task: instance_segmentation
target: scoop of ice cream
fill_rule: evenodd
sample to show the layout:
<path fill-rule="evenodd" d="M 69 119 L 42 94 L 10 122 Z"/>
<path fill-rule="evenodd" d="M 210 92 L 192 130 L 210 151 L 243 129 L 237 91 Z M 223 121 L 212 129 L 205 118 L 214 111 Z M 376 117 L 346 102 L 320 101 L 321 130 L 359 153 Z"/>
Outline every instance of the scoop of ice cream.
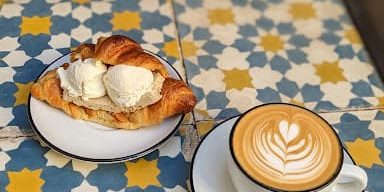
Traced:
<path fill-rule="evenodd" d="M 153 88 L 154 76 L 152 72 L 144 68 L 125 65 L 116 65 L 109 68 L 107 72 L 104 77 L 104 83 L 108 94 L 111 99 L 116 105 L 124 107 L 128 107 L 135 106 L 142 98 L 147 92 L 152 92 Z"/>
<path fill-rule="evenodd" d="M 96 62 L 94 59 L 90 58 L 83 61 L 80 59 L 70 64 L 67 70 L 61 67 L 56 71 L 60 79 L 60 85 L 63 90 L 68 92 L 71 97 L 82 97 L 83 100 L 87 100 L 90 98 L 96 98 L 104 96 L 106 94 L 106 90 L 103 84 L 103 76 L 107 70 L 107 68 L 102 62 Z"/>

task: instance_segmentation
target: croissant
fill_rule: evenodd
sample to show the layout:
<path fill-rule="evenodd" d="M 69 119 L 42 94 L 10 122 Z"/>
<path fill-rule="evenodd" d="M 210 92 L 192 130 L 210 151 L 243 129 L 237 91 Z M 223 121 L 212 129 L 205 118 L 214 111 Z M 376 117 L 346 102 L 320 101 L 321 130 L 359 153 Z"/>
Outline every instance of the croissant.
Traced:
<path fill-rule="evenodd" d="M 35 83 L 33 85 L 31 91 L 32 96 L 38 99 L 46 102 L 53 107 L 60 109 L 69 115 L 76 119 L 81 119 L 96 122 L 111 127 L 129 129 L 134 129 L 159 123 L 164 119 L 179 113 L 184 113 L 191 112 L 196 103 L 196 98 L 190 88 L 182 81 L 168 77 L 168 73 L 164 65 L 154 57 L 144 52 L 138 44 L 129 38 L 122 36 L 114 36 L 107 38 L 100 38 L 96 45 L 88 44 L 80 45 L 71 55 L 71 60 L 90 58 L 93 57 L 104 62 L 112 65 L 119 64 L 123 64 L 143 67 L 152 71 L 159 73 L 165 77 L 161 92 L 162 98 L 154 104 L 145 107 L 132 112 L 123 112 L 117 113 L 101 110 L 96 110 L 74 104 L 63 99 L 63 91 L 60 86 L 60 81 L 56 74 L 56 70 L 49 71 Z"/>

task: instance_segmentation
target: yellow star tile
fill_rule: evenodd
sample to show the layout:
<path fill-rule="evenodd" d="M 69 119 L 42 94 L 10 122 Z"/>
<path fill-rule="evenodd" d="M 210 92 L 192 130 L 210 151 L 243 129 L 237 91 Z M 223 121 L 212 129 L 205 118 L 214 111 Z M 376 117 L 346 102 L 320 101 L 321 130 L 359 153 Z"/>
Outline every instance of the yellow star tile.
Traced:
<path fill-rule="evenodd" d="M 279 36 L 275 35 L 266 35 L 261 37 L 261 40 L 260 44 L 264 49 L 266 51 L 276 52 L 283 49 L 284 47 L 284 43 Z"/>
<path fill-rule="evenodd" d="M 35 17 L 22 17 L 22 20 L 20 25 L 21 31 L 21 35 L 29 34 L 36 35 L 41 34 L 39 33 L 46 34 L 50 34 L 51 21 L 49 16 L 45 17 L 33 16 Z"/>
<path fill-rule="evenodd" d="M 355 44 L 361 44 L 361 40 L 359 34 L 355 28 L 351 28 L 351 29 L 346 30 L 344 34 L 344 36 L 350 43 Z"/>
<path fill-rule="evenodd" d="M 233 14 L 231 9 L 230 8 L 228 9 L 213 9 L 208 11 L 208 18 L 210 22 L 210 24 L 223 24 L 234 23 L 234 14 Z"/>
<path fill-rule="evenodd" d="M 195 56 L 198 49 L 198 47 L 192 41 L 188 41 L 182 40 L 181 43 L 182 48 L 183 52 L 183 56 L 186 57 Z M 178 59 L 180 58 L 179 53 L 179 48 L 178 44 L 176 40 L 171 41 L 167 42 L 164 45 L 163 50 L 167 55 L 172 56 Z"/>
<path fill-rule="evenodd" d="M 15 83 L 18 89 L 18 90 L 14 95 L 14 96 L 16 99 L 14 106 L 20 105 L 22 104 L 26 104 L 28 99 L 29 94 L 32 86 L 33 82 L 29 82 L 28 84 L 16 83 Z"/>
<path fill-rule="evenodd" d="M 343 69 L 339 67 L 339 65 L 338 61 L 332 62 L 326 62 L 326 61 L 321 64 L 317 65 L 314 65 L 314 66 L 316 70 L 316 76 L 317 74 L 320 78 L 322 83 L 330 82 L 335 84 L 340 81 L 347 81 L 343 74 Z"/>
<path fill-rule="evenodd" d="M 249 74 L 249 71 L 247 70 L 241 70 L 234 68 L 236 69 L 228 70 L 223 70 L 224 75 L 224 80 L 223 80 L 226 85 L 226 90 L 235 89 L 241 90 L 244 88 L 248 87 L 253 88 L 253 86 L 251 82 L 252 80 Z"/>
<path fill-rule="evenodd" d="M 71 0 L 74 2 L 81 4 L 85 4 L 90 2 L 90 0 Z"/>
<path fill-rule="evenodd" d="M 178 44 L 176 40 L 171 40 L 173 41 L 169 41 L 165 43 L 164 44 L 163 50 L 166 54 L 166 55 L 174 57 L 178 59 L 180 58 L 179 55 L 179 53 Z"/>
<path fill-rule="evenodd" d="M 295 3 L 290 5 L 289 11 L 292 16 L 294 20 L 305 19 L 315 18 L 316 16 L 316 11 L 312 5 L 311 3 Z"/>
<path fill-rule="evenodd" d="M 6 189 L 9 192 L 26 192 L 24 191 L 33 192 L 40 192 L 42 187 L 45 182 L 44 180 L 40 178 L 41 173 L 43 169 L 39 169 L 32 171 L 26 168 L 25 168 L 19 172 L 14 172 L 10 171 L 7 173 L 9 178 L 9 183 Z"/>
<path fill-rule="evenodd" d="M 125 164 L 127 168 L 125 175 L 128 179 L 128 183 L 127 186 L 130 187 L 137 186 L 143 189 L 147 188 L 150 185 L 157 186 L 161 186 L 160 182 L 158 181 L 157 177 L 160 173 L 160 171 L 157 165 L 158 160 L 156 159 L 157 160 L 148 161 L 143 158 L 141 158 L 136 162 L 125 162 Z"/>
<path fill-rule="evenodd" d="M 139 13 L 138 12 L 134 12 L 124 11 L 122 12 L 117 12 L 113 14 L 113 18 L 111 20 L 112 26 L 113 24 L 113 30 L 123 30 L 140 29 L 141 27 L 141 18 Z"/>
<path fill-rule="evenodd" d="M 205 120 L 203 121 L 198 121 L 196 125 L 197 127 L 197 132 L 200 137 L 201 137 L 207 134 L 214 126 L 214 121 L 212 120 Z"/>
<path fill-rule="evenodd" d="M 380 150 L 375 146 L 375 142 L 374 139 L 368 140 L 363 140 L 359 138 L 353 142 L 346 142 L 346 145 L 349 152 L 352 156 L 355 162 L 359 165 L 371 168 L 373 164 L 384 166 L 383 162 L 380 158 Z"/>

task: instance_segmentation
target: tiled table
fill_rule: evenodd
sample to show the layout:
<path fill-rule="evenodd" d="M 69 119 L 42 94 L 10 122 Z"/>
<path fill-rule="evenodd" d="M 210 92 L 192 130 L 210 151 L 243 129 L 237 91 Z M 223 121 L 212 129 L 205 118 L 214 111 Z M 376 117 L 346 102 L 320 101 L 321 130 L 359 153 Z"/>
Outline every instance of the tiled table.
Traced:
<path fill-rule="evenodd" d="M 217 123 L 236 115 L 257 104 L 272 102 L 289 102 L 304 106 L 319 113 L 333 124 L 356 163 L 367 171 L 369 178 L 368 191 L 384 192 L 384 87 L 369 60 L 359 37 L 340 0 L 305 1 L 301 0 L 255 0 L 250 2 L 245 0 L 222 1 L 208 0 L 141 1 L 135 0 L 102 1 L 76 0 L 72 1 L 48 0 L 17 0 L 1 2 L 0 17 L 0 191 L 186 191 L 191 155 L 200 138 Z M 36 140 L 28 122 L 26 112 L 26 103 L 32 81 L 47 64 L 83 42 L 94 42 L 100 35 L 125 34 L 140 42 L 145 48 L 157 53 L 171 62 L 185 78 L 199 99 L 194 113 L 187 116 L 178 133 L 164 147 L 136 161 L 108 165 L 87 163 L 68 159 L 43 146 Z"/>

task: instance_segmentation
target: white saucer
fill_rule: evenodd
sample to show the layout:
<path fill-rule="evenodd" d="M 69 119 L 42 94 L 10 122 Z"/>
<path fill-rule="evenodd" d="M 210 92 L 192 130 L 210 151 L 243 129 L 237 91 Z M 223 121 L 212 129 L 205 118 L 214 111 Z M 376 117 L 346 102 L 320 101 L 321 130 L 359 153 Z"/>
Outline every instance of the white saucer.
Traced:
<path fill-rule="evenodd" d="M 192 191 L 201 192 L 214 192 L 218 191 L 223 192 L 232 192 L 236 191 L 233 185 L 227 170 L 226 161 L 227 156 L 229 152 L 229 143 L 228 141 L 230 132 L 233 125 L 238 118 L 238 115 L 225 121 L 216 126 L 209 132 L 201 142 L 196 150 L 196 151 L 192 160 L 191 175 L 190 174 L 191 187 Z M 344 150 L 344 163 L 354 164 L 354 163 L 349 154 Z"/>
<path fill-rule="evenodd" d="M 60 153 L 72 158 L 88 161 L 103 163 L 109 163 L 135 159 L 153 151 L 166 142 L 177 130 L 183 118 L 182 114 L 171 117 L 166 119 L 159 125 L 144 128 L 136 130 L 131 130 L 115 129 L 91 122 L 79 120 L 75 120 L 60 110 L 54 108 L 45 103 L 30 96 L 28 106 L 29 118 L 33 129 L 41 140 L 51 148 Z M 39 78 L 48 71 L 56 68 L 69 61 L 69 53 L 59 58 L 47 67 L 38 78 Z M 165 60 L 158 55 L 148 52 L 158 58 L 166 67 L 171 77 L 182 80 L 177 71 Z"/>

